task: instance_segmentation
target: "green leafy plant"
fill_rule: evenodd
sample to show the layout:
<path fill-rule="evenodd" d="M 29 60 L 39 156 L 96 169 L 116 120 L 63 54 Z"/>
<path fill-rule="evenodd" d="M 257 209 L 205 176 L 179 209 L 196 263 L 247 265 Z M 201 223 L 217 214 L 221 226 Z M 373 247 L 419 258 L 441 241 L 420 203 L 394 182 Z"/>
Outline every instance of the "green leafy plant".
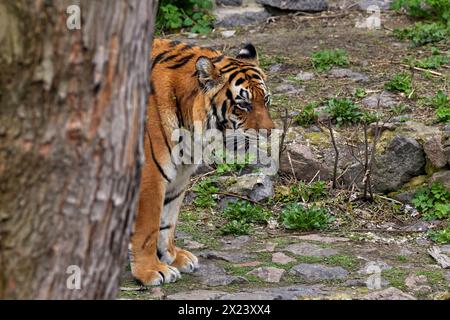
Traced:
<path fill-rule="evenodd" d="M 341 49 L 337 49 L 333 50 L 325 50 L 312 53 L 312 62 L 315 69 L 320 72 L 322 71 L 326 71 L 330 70 L 334 66 L 344 66 L 349 64 L 346 51 Z"/>
<path fill-rule="evenodd" d="M 189 28 L 191 32 L 198 33 L 207 33 L 211 31 L 211 26 L 214 19 L 210 12 L 212 8 L 212 0 L 162 0 L 160 2 L 157 16 L 156 27 L 158 31 L 169 30 L 174 30 L 182 28 Z"/>
<path fill-rule="evenodd" d="M 445 54 L 446 55 L 441 55 L 438 49 L 434 48 L 432 50 L 432 55 L 421 59 L 417 59 L 410 57 L 407 58 L 405 62 L 412 66 L 421 68 L 426 69 L 437 69 L 444 65 L 449 63 L 450 59 L 449 60 L 449 55 Z"/>
<path fill-rule="evenodd" d="M 363 98 L 368 95 L 367 94 L 366 90 L 363 88 L 358 88 L 355 90 L 354 97 L 359 98 Z"/>
<path fill-rule="evenodd" d="M 412 79 L 410 74 L 406 73 L 398 73 L 388 82 L 385 85 L 385 89 L 392 91 L 405 92 L 403 93 L 410 94 L 412 91 Z"/>
<path fill-rule="evenodd" d="M 223 214 L 229 221 L 224 225 L 220 229 L 223 234 L 233 234 L 238 235 L 247 234 L 251 229 L 251 223 L 266 223 L 271 215 L 269 211 L 260 206 L 252 204 L 247 201 L 240 200 L 233 203 L 229 203 L 227 207 L 224 209 Z"/>
<path fill-rule="evenodd" d="M 318 230 L 322 230 L 328 227 L 329 225 L 334 219 L 328 214 L 326 209 L 313 206 L 308 208 L 298 204 L 291 204 L 282 210 L 281 216 L 283 224 L 287 229 L 291 229 L 303 231 Z"/>
<path fill-rule="evenodd" d="M 442 91 L 439 91 L 431 100 L 431 104 L 432 106 L 435 110 L 436 116 L 439 122 L 446 123 L 450 123 L 450 100 L 446 94 Z"/>
<path fill-rule="evenodd" d="M 398 39 L 403 40 L 407 39 L 411 41 L 413 46 L 422 46 L 426 44 L 439 42 L 448 39 L 450 32 L 449 27 L 440 22 L 428 23 L 417 22 L 413 26 L 401 29 L 394 29 L 394 34 Z"/>
<path fill-rule="evenodd" d="M 196 206 L 204 208 L 211 207 L 215 206 L 216 202 L 214 196 L 219 190 L 214 184 L 214 182 L 211 178 L 200 181 L 191 188 L 196 193 L 196 197 L 193 202 Z"/>
<path fill-rule="evenodd" d="M 223 235 L 244 235 L 249 234 L 251 227 L 251 225 L 244 220 L 233 220 L 229 222 L 222 226 L 220 230 Z"/>
<path fill-rule="evenodd" d="M 359 106 L 349 99 L 343 99 L 333 98 L 328 100 L 327 105 L 326 112 L 329 113 L 331 118 L 336 121 L 338 127 L 344 124 L 359 122 L 362 118 L 363 114 L 361 111 Z"/>
<path fill-rule="evenodd" d="M 395 0 L 391 5 L 392 10 L 396 10 L 405 9 L 408 15 L 415 18 L 432 19 L 436 19 L 446 23 L 450 20 L 450 5 L 448 0 Z"/>
<path fill-rule="evenodd" d="M 327 190 L 325 181 L 317 181 L 311 184 L 307 184 L 302 181 L 297 184 L 295 184 L 289 187 L 284 187 L 283 185 L 283 190 L 277 190 L 275 197 L 275 200 L 284 203 L 304 201 L 305 202 L 312 202 L 317 201 L 327 195 Z"/>
<path fill-rule="evenodd" d="M 431 187 L 425 187 L 418 190 L 414 196 L 412 202 L 416 209 L 420 211 L 423 215 L 425 219 L 429 220 L 436 219 L 444 219 L 450 217 L 450 194 L 442 184 L 434 182 Z"/>
<path fill-rule="evenodd" d="M 396 105 L 391 108 L 391 113 L 394 115 L 398 116 L 402 114 L 409 109 L 408 105 L 401 103 L 397 105 Z"/>
<path fill-rule="evenodd" d="M 429 233 L 430 238 L 435 242 L 441 244 L 446 244 L 450 243 L 450 223 L 449 221 L 447 228 L 441 230 L 431 231 Z"/>
<path fill-rule="evenodd" d="M 317 112 L 315 110 L 318 106 L 318 104 L 313 102 L 308 104 L 302 108 L 298 115 L 295 116 L 295 119 L 298 124 L 302 126 L 305 126 L 313 124 L 317 122 L 318 116 Z"/>

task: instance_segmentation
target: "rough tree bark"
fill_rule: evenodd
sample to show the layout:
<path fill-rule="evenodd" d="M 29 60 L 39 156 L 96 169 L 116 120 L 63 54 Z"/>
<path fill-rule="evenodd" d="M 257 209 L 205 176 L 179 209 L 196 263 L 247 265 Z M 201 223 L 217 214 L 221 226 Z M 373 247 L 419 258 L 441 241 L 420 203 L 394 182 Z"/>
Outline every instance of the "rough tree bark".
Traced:
<path fill-rule="evenodd" d="M 142 140 L 148 89 L 150 55 L 156 0 L 114 0 L 78 1 L 74 0 L 48 1 L 7 0 L 0 2 L 0 298 L 63 299 L 113 299 L 117 293 L 119 278 L 127 253 L 127 248 L 135 214 L 143 152 Z M 78 4 L 81 10 L 81 30 L 69 30 L 66 25 L 68 5 Z M 81 268 L 81 288 L 66 287 L 71 264 Z"/>

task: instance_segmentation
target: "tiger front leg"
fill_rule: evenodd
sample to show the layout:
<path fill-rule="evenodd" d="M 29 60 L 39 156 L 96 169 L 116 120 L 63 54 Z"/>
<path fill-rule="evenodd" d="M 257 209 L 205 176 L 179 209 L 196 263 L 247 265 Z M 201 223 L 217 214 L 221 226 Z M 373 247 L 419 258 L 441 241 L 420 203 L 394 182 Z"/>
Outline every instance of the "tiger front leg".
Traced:
<path fill-rule="evenodd" d="M 161 260 L 162 261 L 176 268 L 182 272 L 187 273 L 195 271 L 198 267 L 198 259 L 195 255 L 188 251 L 175 246 L 175 231 L 179 213 L 184 196 L 184 192 L 174 196 L 167 195 L 164 205 L 163 214 L 161 218 L 161 223 L 160 236 L 158 240 L 158 254 Z"/>
<path fill-rule="evenodd" d="M 143 171 L 141 183 L 141 189 L 138 212 L 135 224 L 135 229 L 131 239 L 131 269 L 133 277 L 145 285 L 161 285 L 164 283 L 169 283 L 174 282 L 181 277 L 180 273 L 178 269 L 163 262 L 157 257 L 157 247 L 159 235 L 160 223 L 164 194 L 164 188 L 161 179 L 158 175 L 152 174 L 153 171 L 147 166 Z"/>

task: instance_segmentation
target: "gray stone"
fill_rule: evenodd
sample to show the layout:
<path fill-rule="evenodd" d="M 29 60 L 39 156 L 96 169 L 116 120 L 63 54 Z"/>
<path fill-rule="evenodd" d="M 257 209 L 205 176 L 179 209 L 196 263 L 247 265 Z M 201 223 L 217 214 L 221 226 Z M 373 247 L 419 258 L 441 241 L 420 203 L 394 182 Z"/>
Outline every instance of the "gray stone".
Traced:
<path fill-rule="evenodd" d="M 296 300 L 301 297 L 318 297 L 326 295 L 326 291 L 322 290 L 320 285 L 316 285 L 308 286 L 305 285 L 301 286 L 293 286 L 273 288 L 262 289 L 246 290 L 241 292 L 228 294 L 220 297 L 220 300 Z"/>
<path fill-rule="evenodd" d="M 251 255 L 240 252 L 230 252 L 210 251 L 206 251 L 201 253 L 198 256 L 208 259 L 224 260 L 225 261 L 235 263 L 240 263 L 248 261 L 253 257 Z"/>
<path fill-rule="evenodd" d="M 355 81 L 360 82 L 365 82 L 369 80 L 368 76 L 362 73 L 352 71 L 352 70 L 344 68 L 333 68 L 329 71 L 329 75 L 335 78 L 348 78 Z"/>
<path fill-rule="evenodd" d="M 243 0 L 217 0 L 215 1 L 217 5 L 232 6 L 241 6 L 243 2 Z"/>
<path fill-rule="evenodd" d="M 219 180 L 219 184 L 224 187 L 227 192 L 234 193 L 248 197 L 255 201 L 259 201 L 264 200 L 273 196 L 274 194 L 273 183 L 270 177 L 264 174 L 259 173 L 255 174 L 248 174 L 237 177 L 222 177 Z"/>
<path fill-rule="evenodd" d="M 297 143 L 293 143 L 288 146 L 285 152 L 283 152 L 280 158 L 280 172 L 290 175 L 294 172 L 297 179 L 300 180 L 309 181 L 315 177 L 322 180 L 327 180 L 331 178 L 331 173 L 329 169 L 316 159 L 309 146 Z M 320 173 L 316 176 L 317 171 Z"/>
<path fill-rule="evenodd" d="M 296 75 L 296 79 L 300 80 L 301 81 L 308 81 L 314 79 L 315 75 L 313 73 L 309 72 L 304 72 L 302 71 Z"/>
<path fill-rule="evenodd" d="M 396 190 L 414 177 L 424 173 L 425 157 L 422 147 L 415 139 L 401 136 L 395 136 L 388 146 L 385 154 L 379 157 L 376 162 L 374 172 L 372 178 L 374 189 L 379 192 L 390 192 Z"/>
<path fill-rule="evenodd" d="M 327 10 L 328 6 L 327 1 L 323 0 L 256 0 L 257 3 L 278 9 L 284 10 L 299 11 L 305 11 L 318 12 Z"/>
<path fill-rule="evenodd" d="M 398 289 L 393 287 L 391 287 L 380 291 L 378 291 L 365 295 L 360 298 L 362 300 L 417 300 L 412 296 L 410 295 L 405 293 Z"/>
<path fill-rule="evenodd" d="M 277 73 L 282 71 L 286 69 L 288 67 L 285 64 L 281 63 L 277 63 L 272 65 L 269 67 L 269 73 Z"/>
<path fill-rule="evenodd" d="M 405 204 L 412 204 L 412 201 L 416 192 L 415 190 L 410 190 L 412 191 L 408 191 L 402 192 L 393 196 L 394 199 L 399 201 Z"/>
<path fill-rule="evenodd" d="M 348 271 L 340 267 L 332 267 L 326 266 L 319 264 L 300 264 L 293 267 L 289 272 L 291 274 L 299 277 L 307 281 L 337 280 L 344 279 L 348 276 Z"/>
<path fill-rule="evenodd" d="M 391 108 L 397 105 L 396 96 L 388 91 L 384 91 L 379 94 L 375 94 L 368 96 L 361 101 L 362 104 L 367 107 L 372 109 L 383 108 Z"/>
<path fill-rule="evenodd" d="M 194 290 L 192 291 L 176 293 L 168 296 L 167 297 L 168 300 L 213 300 L 217 299 L 226 294 L 226 292 L 214 290 Z"/>
<path fill-rule="evenodd" d="M 450 244 L 446 245 L 444 245 L 440 246 L 441 253 L 442 252 L 446 254 L 450 254 Z"/>
<path fill-rule="evenodd" d="M 393 1 L 394 0 L 363 0 L 358 3 L 358 9 L 366 11 L 371 6 L 379 6 L 377 7 L 381 10 L 389 10 L 390 8 L 390 6 Z"/>
<path fill-rule="evenodd" d="M 337 254 L 338 252 L 337 250 L 330 248 L 323 248 L 317 245 L 309 243 L 295 243 L 297 244 L 292 244 L 286 247 L 284 250 L 300 256 L 309 256 L 326 257 Z"/>
<path fill-rule="evenodd" d="M 428 184 L 432 185 L 435 181 L 436 182 L 440 183 L 450 191 L 450 171 L 441 171 L 434 173 L 431 177 Z"/>
<path fill-rule="evenodd" d="M 266 282 L 275 283 L 279 283 L 285 271 L 286 270 L 278 268 L 272 267 L 261 267 L 253 270 L 247 273 L 247 275 L 253 275 L 257 277 Z"/>
<path fill-rule="evenodd" d="M 443 131 L 448 132 L 450 132 L 450 124 L 448 124 L 443 127 Z"/>
<path fill-rule="evenodd" d="M 243 235 L 244 236 L 240 236 L 233 238 L 229 238 L 221 239 L 221 241 L 223 244 L 222 250 L 230 250 L 241 249 L 244 244 L 248 243 L 251 239 L 249 236 Z"/>
<path fill-rule="evenodd" d="M 201 261 L 198 268 L 192 275 L 197 278 L 200 283 L 210 287 L 219 286 L 224 286 L 235 283 L 242 283 L 248 281 L 244 278 L 226 274 L 225 270 L 221 267 L 209 261 Z"/>
<path fill-rule="evenodd" d="M 445 167 L 447 163 L 447 159 L 441 142 L 441 137 L 440 135 L 436 135 L 426 140 L 426 141 L 423 146 L 425 154 L 430 161 L 433 166 L 437 168 L 441 168 Z"/>
<path fill-rule="evenodd" d="M 266 20 L 270 15 L 266 10 L 244 11 L 239 7 L 239 11 L 221 15 L 216 15 L 216 19 L 215 26 L 220 27 L 226 27 L 224 28 L 233 27 L 247 25 L 252 25 Z"/>
<path fill-rule="evenodd" d="M 230 38 L 234 36 L 236 32 L 236 30 L 224 30 L 226 31 L 221 31 L 221 34 L 223 38 Z"/>
<path fill-rule="evenodd" d="M 272 255 L 272 262 L 283 265 L 289 264 L 290 263 L 296 261 L 296 260 L 292 258 L 281 252 L 277 252 Z"/>

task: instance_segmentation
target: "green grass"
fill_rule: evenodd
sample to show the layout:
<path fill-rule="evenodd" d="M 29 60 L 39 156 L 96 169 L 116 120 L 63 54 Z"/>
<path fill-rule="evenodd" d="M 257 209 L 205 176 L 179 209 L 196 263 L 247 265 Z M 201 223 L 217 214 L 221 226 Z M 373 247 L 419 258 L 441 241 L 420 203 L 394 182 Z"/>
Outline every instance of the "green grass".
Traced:
<path fill-rule="evenodd" d="M 442 41 L 448 39 L 450 33 L 449 28 L 444 24 L 440 22 L 426 23 L 420 22 L 416 22 L 413 26 L 401 29 L 395 29 L 394 34 L 398 39 L 403 40 L 407 39 L 411 41 L 412 45 L 416 47 L 421 46 L 432 43 L 437 43 Z"/>
<path fill-rule="evenodd" d="M 337 126 L 341 126 L 345 124 L 354 123 L 358 122 L 362 119 L 364 114 L 361 110 L 359 105 L 355 104 L 351 99 L 345 99 L 333 98 L 328 100 L 327 105 L 326 111 L 330 114 L 330 118 L 336 121 Z"/>
<path fill-rule="evenodd" d="M 450 123 L 450 100 L 446 94 L 443 91 L 439 91 L 431 100 L 431 105 L 435 110 L 436 115 L 438 122 L 445 123 Z"/>
<path fill-rule="evenodd" d="M 311 125 L 316 123 L 318 118 L 318 114 L 315 110 L 318 106 L 318 104 L 313 102 L 303 106 L 298 115 L 295 116 L 295 120 L 298 124 L 302 126 L 306 126 Z"/>
<path fill-rule="evenodd" d="M 317 181 L 311 184 L 307 184 L 302 181 L 296 184 L 289 186 L 283 186 L 277 189 L 274 197 L 274 201 L 286 203 L 297 202 L 314 202 L 319 200 L 323 198 L 327 195 L 327 190 L 325 181 Z"/>
<path fill-rule="evenodd" d="M 334 219 L 328 214 L 326 209 L 317 207 L 313 205 L 309 208 L 298 204 L 290 204 L 282 210 L 281 218 L 284 226 L 288 229 L 298 230 L 302 231 L 319 230 L 326 229 L 329 225 Z"/>
<path fill-rule="evenodd" d="M 399 289 L 404 290 L 406 289 L 405 281 L 407 276 L 408 276 L 408 272 L 404 270 L 396 268 L 391 268 L 393 269 L 383 270 L 381 274 L 382 278 L 384 278 L 389 281 L 390 285 Z"/>
<path fill-rule="evenodd" d="M 438 50 L 433 52 L 433 55 L 420 59 L 411 58 L 411 57 L 407 58 L 405 62 L 412 66 L 421 68 L 426 69 L 438 69 L 444 65 L 448 64 L 450 59 L 448 55 L 440 55 Z"/>
<path fill-rule="evenodd" d="M 385 89 L 394 92 L 403 92 L 409 95 L 412 91 L 412 78 L 410 74 L 408 73 L 398 73 L 389 81 L 385 84 Z"/>
<path fill-rule="evenodd" d="M 227 235 L 233 234 L 234 235 L 242 235 L 249 234 L 251 230 L 252 223 L 266 224 L 271 215 L 272 214 L 264 208 L 260 206 L 249 203 L 251 202 L 245 201 L 240 200 L 234 203 L 229 203 L 223 212 L 223 216 L 229 221 L 224 225 L 220 229 L 222 234 Z"/>
<path fill-rule="evenodd" d="M 333 255 L 324 259 L 327 264 L 334 266 L 340 266 L 348 270 L 355 270 L 357 267 L 359 263 L 357 258 L 353 256 L 345 255 Z"/>
<path fill-rule="evenodd" d="M 328 71 L 334 66 L 344 66 L 349 65 L 349 63 L 346 51 L 341 49 L 336 49 L 334 50 L 326 50 L 314 52 L 311 57 L 312 59 L 312 63 L 315 69 L 320 72 Z"/>
<path fill-rule="evenodd" d="M 439 219 L 443 219 L 450 218 L 450 194 L 445 187 L 441 184 L 436 182 L 437 183 L 433 183 L 431 187 L 424 187 L 420 189 L 416 192 L 412 201 L 413 204 L 418 211 L 422 213 L 423 217 L 428 220 Z"/>
<path fill-rule="evenodd" d="M 259 63 L 260 67 L 266 70 L 267 69 L 274 64 L 283 63 L 286 61 L 286 58 L 278 55 L 276 55 L 260 54 L 259 57 Z"/>
<path fill-rule="evenodd" d="M 396 260 L 400 262 L 405 262 L 407 261 L 407 257 L 403 255 L 398 255 L 397 257 L 396 255 Z"/>
<path fill-rule="evenodd" d="M 421 276 L 419 275 L 423 275 L 427 277 L 428 283 L 434 286 L 436 286 L 444 284 L 446 280 L 442 271 L 440 270 L 432 270 L 428 271 L 426 270 L 424 271 L 420 271 L 416 272 L 416 275 Z"/>

